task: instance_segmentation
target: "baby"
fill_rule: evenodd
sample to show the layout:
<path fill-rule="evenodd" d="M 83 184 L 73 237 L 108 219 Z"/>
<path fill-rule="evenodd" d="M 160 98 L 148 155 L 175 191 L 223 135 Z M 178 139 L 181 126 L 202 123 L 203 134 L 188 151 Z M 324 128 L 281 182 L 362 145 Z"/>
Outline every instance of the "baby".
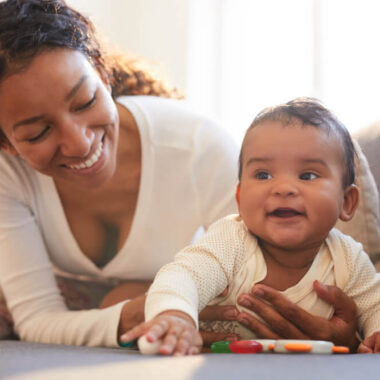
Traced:
<path fill-rule="evenodd" d="M 239 168 L 239 182 L 235 193 L 240 215 L 231 215 L 215 222 L 197 242 L 178 253 L 174 262 L 163 267 L 157 275 L 148 293 L 145 311 L 146 321 L 122 336 L 121 340 L 130 341 L 144 334 L 150 343 L 162 339 L 159 349 L 160 354 L 194 354 L 199 352 L 202 340 L 198 332 L 198 314 L 208 303 L 237 305 L 238 295 L 249 292 L 254 283 L 264 284 L 281 291 L 289 299 L 314 315 L 330 318 L 334 312 L 331 306 L 319 298 L 313 290 L 313 283 L 316 279 L 326 285 L 337 285 L 356 302 L 358 309 L 358 326 L 360 334 L 365 338 L 360 347 L 361 351 L 374 352 L 380 350 L 380 333 L 376 333 L 380 325 L 380 279 L 361 244 L 333 228 L 338 219 L 345 221 L 352 219 L 359 200 L 359 192 L 355 185 L 354 146 L 347 130 L 330 111 L 313 99 L 302 98 L 262 111 L 255 119 L 247 131 L 241 148 Z M 220 322 L 219 328 L 231 330 L 244 339 L 253 339 L 255 334 L 234 322 Z M 216 297 L 228 288 L 227 296 Z"/>

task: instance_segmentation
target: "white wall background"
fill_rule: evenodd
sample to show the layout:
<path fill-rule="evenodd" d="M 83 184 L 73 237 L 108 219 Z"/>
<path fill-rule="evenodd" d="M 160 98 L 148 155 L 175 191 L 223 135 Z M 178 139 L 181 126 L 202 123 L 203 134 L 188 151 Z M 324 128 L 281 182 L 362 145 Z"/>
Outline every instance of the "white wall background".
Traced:
<path fill-rule="evenodd" d="M 111 46 L 115 45 L 129 52 L 146 58 L 156 65 L 158 70 L 176 87 L 185 88 L 187 75 L 187 56 L 189 21 L 189 0 L 66 0 L 69 5 L 91 17 L 98 29 Z"/>
<path fill-rule="evenodd" d="M 147 58 L 159 64 L 159 68 L 172 85 L 184 90 L 190 103 L 197 109 L 218 119 L 240 140 L 244 131 L 256 113 L 266 106 L 289 100 L 297 96 L 314 96 L 319 98 L 338 115 L 351 131 L 380 119 L 379 93 L 380 89 L 380 0 L 107 0 L 68 0 L 68 3 L 91 16 L 110 41 L 124 49 Z"/>

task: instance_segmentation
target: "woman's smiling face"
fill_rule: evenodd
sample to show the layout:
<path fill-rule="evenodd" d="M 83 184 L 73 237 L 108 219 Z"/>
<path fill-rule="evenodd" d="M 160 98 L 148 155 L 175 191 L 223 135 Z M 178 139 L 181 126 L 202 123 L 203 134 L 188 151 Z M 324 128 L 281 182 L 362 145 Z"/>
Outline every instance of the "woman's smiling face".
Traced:
<path fill-rule="evenodd" d="M 68 49 L 58 48 L 42 52 L 33 59 L 26 69 L 11 75 L 0 82 L 0 128 L 9 141 L 8 151 L 22 157 L 29 166 L 41 173 L 50 176 L 59 181 L 63 180 L 84 187 L 98 187 L 111 178 L 115 172 L 119 122 L 118 111 L 110 93 L 110 88 L 105 73 L 93 67 L 82 53 Z"/>

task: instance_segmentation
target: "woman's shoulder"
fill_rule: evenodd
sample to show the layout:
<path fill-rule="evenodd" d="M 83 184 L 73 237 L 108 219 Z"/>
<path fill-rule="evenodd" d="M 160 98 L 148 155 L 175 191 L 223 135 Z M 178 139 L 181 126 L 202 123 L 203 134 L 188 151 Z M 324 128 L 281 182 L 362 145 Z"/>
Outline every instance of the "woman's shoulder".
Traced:
<path fill-rule="evenodd" d="M 155 96 L 124 96 L 116 99 L 117 102 L 125 107 L 131 112 L 140 128 L 145 126 L 150 128 L 151 132 L 158 137 L 168 135 L 182 135 L 186 136 L 201 133 L 206 133 L 211 130 L 214 135 L 219 130 L 222 134 L 222 129 L 218 123 L 213 119 L 194 110 L 189 103 L 184 100 L 163 98 Z"/>

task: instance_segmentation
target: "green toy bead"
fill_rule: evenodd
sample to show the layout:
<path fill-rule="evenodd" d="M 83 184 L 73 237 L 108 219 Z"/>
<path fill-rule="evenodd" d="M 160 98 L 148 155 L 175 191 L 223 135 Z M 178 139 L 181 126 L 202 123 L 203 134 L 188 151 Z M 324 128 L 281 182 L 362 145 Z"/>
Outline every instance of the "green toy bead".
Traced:
<path fill-rule="evenodd" d="M 136 340 L 125 342 L 123 342 L 119 340 L 118 343 L 120 347 L 127 348 L 137 347 L 137 342 Z"/>
<path fill-rule="evenodd" d="M 229 348 L 230 341 L 220 341 L 212 343 L 211 347 L 211 351 L 214 353 L 232 353 L 232 352 Z"/>

